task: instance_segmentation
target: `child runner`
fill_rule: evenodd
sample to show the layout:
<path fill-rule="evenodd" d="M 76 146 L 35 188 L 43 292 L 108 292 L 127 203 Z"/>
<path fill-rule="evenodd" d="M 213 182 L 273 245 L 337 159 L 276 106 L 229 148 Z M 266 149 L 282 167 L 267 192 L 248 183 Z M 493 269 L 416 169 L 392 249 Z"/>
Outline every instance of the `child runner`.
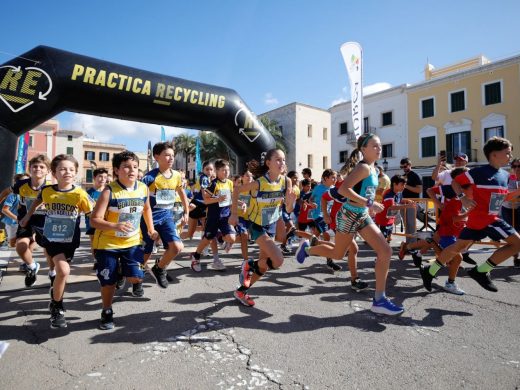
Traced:
<path fill-rule="evenodd" d="M 0 194 L 0 203 L 11 192 L 20 196 L 20 201 L 18 211 L 18 220 L 20 221 L 26 214 L 33 202 L 35 202 L 41 189 L 44 185 L 51 184 L 45 179 L 50 169 L 50 161 L 45 155 L 41 154 L 34 157 L 29 161 L 29 170 L 30 178 L 17 181 L 13 186 L 6 189 Z M 18 254 L 27 267 L 25 280 L 25 284 L 28 288 L 35 283 L 40 266 L 39 263 L 33 260 L 33 252 L 35 245 L 35 240 L 41 247 L 42 237 L 37 231 L 43 229 L 45 217 L 45 209 L 39 208 L 32 216 L 26 227 L 18 226 L 16 234 L 16 250 Z M 48 257 L 44 248 L 45 255 L 49 264 L 49 277 L 52 285 L 55 275 L 54 266 Z"/>
<path fill-rule="evenodd" d="M 379 137 L 369 132 L 358 137 L 356 152 L 362 152 L 363 160 L 358 163 L 354 169 L 345 179 L 337 194 L 348 198 L 336 216 L 337 231 L 334 249 L 326 245 L 309 246 L 309 241 L 302 241 L 296 253 L 297 258 L 304 258 L 310 255 L 328 257 L 341 260 L 358 232 L 375 251 L 377 255 L 375 266 L 376 286 L 371 311 L 381 314 L 394 315 L 401 314 L 405 309 L 392 303 L 385 295 L 386 282 L 391 254 L 391 249 L 382 234 L 372 221 L 370 215 L 382 211 L 384 206 L 374 201 L 376 190 L 378 183 L 377 171 L 374 166 L 375 161 L 379 159 L 381 154 L 381 145 Z M 357 159 L 355 153 L 350 162 L 354 163 Z"/>
<path fill-rule="evenodd" d="M 60 154 L 51 161 L 51 171 L 57 181 L 57 185 L 49 185 L 42 188 L 37 200 L 33 203 L 25 216 L 20 222 L 21 227 L 27 226 L 33 214 L 42 203 L 45 205 L 46 212 L 42 232 L 42 244 L 55 267 L 56 276 L 50 291 L 51 300 L 49 307 L 51 314 L 51 328 L 64 328 L 68 326 L 64 316 L 63 299 L 67 278 L 70 273 L 69 263 L 72 259 L 76 250 L 80 244 L 80 213 L 90 214 L 92 210 L 92 204 L 88 195 L 84 190 L 74 185 L 79 165 L 76 159 L 72 155 Z"/>
<path fill-rule="evenodd" d="M 5 229 L 8 243 L 9 247 L 14 248 L 16 245 L 16 233 L 18 226 L 18 217 L 19 195 L 12 193 L 7 196 L 2 207 L 2 213 L 4 216 L 1 221 L 5 225 Z M 13 183 L 30 178 L 26 173 L 15 174 Z M 20 271 L 26 272 L 27 268 L 26 264 L 22 263 L 20 266 Z"/>
<path fill-rule="evenodd" d="M 516 198 L 514 202 L 510 201 L 504 201 L 502 207 L 501 214 L 504 220 L 509 224 L 518 232 L 520 231 L 520 199 Z M 508 188 L 510 192 L 512 192 L 520 188 L 520 159 L 516 158 L 511 161 L 511 169 L 508 184 Z M 514 267 L 520 267 L 520 260 L 517 253 L 514 257 Z"/>
<path fill-rule="evenodd" d="M 249 211 L 250 230 L 251 238 L 259 245 L 259 259 L 255 261 L 249 260 L 243 262 L 239 279 L 240 286 L 234 291 L 234 297 L 241 303 L 247 306 L 253 306 L 255 303 L 247 293 L 250 287 L 255 283 L 270 269 L 278 269 L 283 263 L 283 254 L 272 238 L 275 233 L 277 222 L 281 215 L 281 206 L 285 199 L 287 213 L 292 211 L 295 198 L 292 186 L 287 181 L 286 177 L 281 174 L 285 168 L 285 154 L 280 149 L 272 149 L 266 153 L 263 165 L 255 161 L 248 163 L 249 171 L 258 179 L 233 190 L 233 201 L 230 219 L 230 223 L 236 225 L 238 221 L 237 211 L 239 194 L 243 192 L 251 192 L 251 201 Z"/>
<path fill-rule="evenodd" d="M 133 284 L 141 283 L 144 276 L 144 256 L 141 244 L 142 238 L 140 224 L 142 215 L 145 221 L 148 235 L 153 241 L 157 236 L 154 227 L 150 204 L 148 187 L 137 179 L 139 159 L 135 154 L 129 151 L 114 154 L 112 161 L 113 169 L 117 179 L 108 184 L 96 203 L 90 222 L 92 227 L 96 229 L 93 241 L 97 263 L 97 276 L 101 286 L 102 311 L 99 327 L 102 331 L 114 328 L 112 304 L 116 282 L 118 278 L 118 263 L 120 264 L 123 275 Z"/>
<path fill-rule="evenodd" d="M 287 243 L 295 236 L 296 228 L 293 221 L 291 217 L 291 213 L 287 213 L 284 203 L 282 206 L 282 219 L 284 223 L 285 227 L 285 237 L 282 241 L 281 248 L 283 254 L 288 255 L 292 253 L 291 249 L 287 247 Z M 287 175 L 293 187 L 293 191 L 295 194 L 296 200 L 299 196 L 300 190 L 298 184 L 298 173 L 295 171 L 290 171 Z M 293 212 L 295 211 L 296 203 L 293 208 Z"/>
<path fill-rule="evenodd" d="M 203 237 L 195 251 L 191 255 L 191 268 L 196 272 L 201 272 L 200 258 L 202 252 L 216 237 L 219 231 L 222 235 L 225 242 L 230 246 L 235 240 L 235 231 L 228 221 L 230 215 L 231 197 L 233 190 L 233 182 L 228 179 L 230 170 L 228 161 L 220 159 L 215 161 L 216 177 L 203 193 L 204 202 L 207 206 L 207 213 L 206 224 Z M 212 269 L 221 271 L 225 270 L 225 266 L 218 257 L 213 262 Z"/>
<path fill-rule="evenodd" d="M 150 206 L 152 210 L 154 229 L 158 234 L 166 249 L 160 259 L 156 261 L 150 272 L 160 288 L 168 288 L 168 282 L 166 269 L 173 259 L 181 252 L 184 247 L 177 230 L 177 224 L 174 220 L 174 211 L 177 194 L 183 206 L 183 216 L 180 220 L 183 225 L 188 219 L 189 202 L 182 186 L 181 173 L 172 169 L 174 158 L 174 145 L 170 142 L 161 142 L 154 145 L 152 150 L 154 159 L 158 162 L 158 167 L 150 171 L 143 177 L 142 181 L 149 189 Z M 147 233 L 146 221 L 142 218 L 141 227 L 145 244 L 144 253 L 145 264 L 151 256 L 155 239 L 150 238 Z M 139 297 L 143 296 L 142 282 L 133 283 L 132 295 Z"/>
<path fill-rule="evenodd" d="M 465 251 L 475 242 L 487 237 L 497 241 L 504 240 L 506 244 L 495 251 L 487 261 L 467 271 L 468 275 L 488 291 L 497 292 L 497 288 L 490 278 L 490 272 L 498 265 L 520 251 L 520 235 L 508 224 L 498 217 L 503 201 L 513 199 L 520 194 L 520 190 L 508 193 L 508 182 L 509 174 L 501 168 L 511 160 L 512 143 L 506 139 L 498 137 L 492 137 L 485 144 L 483 150 L 488 161 L 487 165 L 474 168 L 455 178 L 452 183 L 453 190 L 462 203 L 463 207 L 469 210 L 467 225 L 461 232 L 457 241 L 443 250 L 439 257 L 432 265 L 421 268 L 421 276 L 426 289 L 430 288 L 433 279 L 440 268 L 455 256 Z M 461 187 L 469 184 L 472 191 L 472 198 L 464 194 Z"/>
<path fill-rule="evenodd" d="M 243 260 L 247 262 L 249 258 L 248 252 L 249 234 L 249 229 L 250 223 L 247 217 L 249 212 L 251 196 L 250 192 L 242 192 L 239 194 L 238 207 L 238 222 L 235 228 L 237 233 L 240 238 L 241 244 L 241 252 Z M 236 182 L 234 184 L 234 188 L 253 182 L 254 178 L 252 173 L 248 170 L 247 170 L 242 174 L 240 183 Z"/>
<path fill-rule="evenodd" d="M 399 213 L 399 211 L 408 208 L 414 208 L 416 204 L 409 200 L 403 200 L 402 193 L 406 184 L 406 176 L 394 175 L 390 181 L 390 188 L 382 194 L 382 203 L 384 207 L 383 211 L 375 215 L 375 221 L 388 243 L 390 243 L 392 232 L 396 217 Z"/>
<path fill-rule="evenodd" d="M 87 193 L 94 202 L 95 203 L 101 194 L 107 184 L 108 176 L 108 171 L 104 168 L 98 168 L 93 171 L 93 179 L 94 177 L 93 187 L 87 190 Z M 90 225 L 90 220 L 87 216 L 85 219 L 86 229 L 86 235 L 88 235 L 90 239 L 92 254 L 94 258 L 94 250 L 92 246 L 93 239 L 95 230 Z M 94 264 L 94 271 L 95 269 L 95 262 Z"/>

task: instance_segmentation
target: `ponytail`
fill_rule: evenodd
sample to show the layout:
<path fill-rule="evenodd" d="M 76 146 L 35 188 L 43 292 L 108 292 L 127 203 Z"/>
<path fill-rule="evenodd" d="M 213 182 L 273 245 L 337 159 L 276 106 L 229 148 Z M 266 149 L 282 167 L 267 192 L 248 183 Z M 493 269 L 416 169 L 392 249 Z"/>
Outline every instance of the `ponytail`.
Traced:
<path fill-rule="evenodd" d="M 340 171 L 341 174 L 349 174 L 361 160 L 360 155 L 362 156 L 362 152 L 361 148 L 366 146 L 370 139 L 371 139 L 377 135 L 370 133 L 364 133 L 358 138 L 357 142 L 357 146 L 352 152 L 349 157 Z"/>

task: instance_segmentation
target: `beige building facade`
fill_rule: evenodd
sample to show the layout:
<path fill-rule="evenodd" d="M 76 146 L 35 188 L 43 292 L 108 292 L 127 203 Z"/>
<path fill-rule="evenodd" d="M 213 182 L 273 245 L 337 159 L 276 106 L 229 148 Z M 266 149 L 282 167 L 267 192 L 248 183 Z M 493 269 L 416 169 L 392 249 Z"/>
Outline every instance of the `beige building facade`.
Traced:
<path fill-rule="evenodd" d="M 494 63 L 481 56 L 439 69 L 427 64 L 425 71 L 425 81 L 411 86 L 407 89 L 408 101 L 408 142 L 409 156 L 415 165 L 424 166 L 432 166 L 436 164 L 439 152 L 445 149 L 449 163 L 453 161 L 453 157 L 458 153 L 464 153 L 468 155 L 470 163 L 482 164 L 487 161 L 482 150 L 484 144 L 491 136 L 499 136 L 509 139 L 513 144 L 514 151 L 520 149 L 520 55 L 495 62 Z"/>
<path fill-rule="evenodd" d="M 331 116 L 329 111 L 301 103 L 295 102 L 267 112 L 259 116 L 265 116 L 277 122 L 283 135 L 284 140 L 287 146 L 286 163 L 289 171 L 294 169 L 298 172 L 307 167 L 313 171 L 313 178 L 319 180 L 324 169 L 331 168 Z"/>
<path fill-rule="evenodd" d="M 83 177 L 82 186 L 85 188 L 91 188 L 93 181 L 93 171 L 97 168 L 104 168 L 108 170 L 109 176 L 113 177 L 112 160 L 113 155 L 121 152 L 127 148 L 122 144 L 115 144 L 99 142 L 99 141 L 91 139 L 84 139 L 83 146 L 83 157 L 81 165 L 83 170 Z"/>

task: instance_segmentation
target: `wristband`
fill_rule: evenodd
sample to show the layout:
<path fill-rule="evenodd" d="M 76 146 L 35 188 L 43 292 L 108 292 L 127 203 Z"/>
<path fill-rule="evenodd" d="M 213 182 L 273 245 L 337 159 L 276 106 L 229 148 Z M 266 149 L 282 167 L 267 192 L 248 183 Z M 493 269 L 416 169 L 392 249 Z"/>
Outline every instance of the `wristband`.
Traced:
<path fill-rule="evenodd" d="M 462 200 L 466 195 L 463 193 L 461 193 L 456 196 L 456 197 L 458 200 Z"/>
<path fill-rule="evenodd" d="M 374 199 L 370 198 L 368 198 L 366 202 L 366 207 L 370 208 L 374 203 Z"/>

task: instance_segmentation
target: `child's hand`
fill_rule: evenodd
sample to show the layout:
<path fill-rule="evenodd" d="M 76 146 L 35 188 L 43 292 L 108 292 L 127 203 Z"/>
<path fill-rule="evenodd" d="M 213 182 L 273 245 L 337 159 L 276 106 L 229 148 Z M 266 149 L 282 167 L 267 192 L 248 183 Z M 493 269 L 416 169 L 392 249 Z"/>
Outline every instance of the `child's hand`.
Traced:
<path fill-rule="evenodd" d="M 370 206 L 369 211 L 375 214 L 376 214 L 384 210 L 384 206 L 378 202 L 375 202 Z"/>
<path fill-rule="evenodd" d="M 180 223 L 181 221 L 181 226 L 183 226 L 187 224 L 189 220 L 189 213 L 187 212 L 185 212 L 182 217 Z"/>
<path fill-rule="evenodd" d="M 155 241 L 159 236 L 158 232 L 154 231 L 156 230 L 150 230 L 152 231 L 148 231 L 148 234 L 151 239 Z"/>
<path fill-rule="evenodd" d="M 135 230 L 133 225 L 131 222 L 127 221 L 126 222 L 118 223 L 117 222 L 115 230 L 121 232 L 125 233 L 129 233 Z"/>
<path fill-rule="evenodd" d="M 316 203 L 309 203 L 308 206 L 308 208 L 312 209 L 316 209 L 318 207 Z"/>
<path fill-rule="evenodd" d="M 237 215 L 231 214 L 228 220 L 228 223 L 233 226 L 236 226 L 238 223 L 238 219 Z"/>

